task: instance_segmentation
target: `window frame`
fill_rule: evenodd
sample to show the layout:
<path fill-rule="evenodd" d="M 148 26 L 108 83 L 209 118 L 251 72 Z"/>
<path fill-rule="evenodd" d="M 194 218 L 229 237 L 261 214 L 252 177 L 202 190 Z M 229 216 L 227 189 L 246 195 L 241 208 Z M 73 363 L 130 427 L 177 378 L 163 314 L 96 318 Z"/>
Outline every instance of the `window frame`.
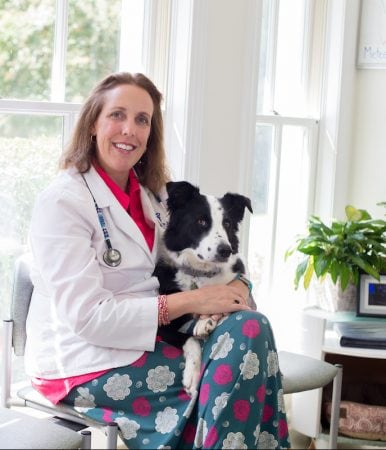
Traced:
<path fill-rule="evenodd" d="M 269 52 L 263 54 L 261 46 L 259 46 L 259 56 L 266 58 L 263 64 L 265 68 L 264 78 L 260 72 L 262 58 L 259 59 L 259 68 L 257 78 L 257 92 L 262 93 L 259 84 L 264 79 L 264 92 L 265 97 L 263 101 L 264 113 L 257 110 L 254 126 L 268 125 L 272 126 L 274 135 L 271 164 L 268 182 L 268 208 L 267 215 L 272 233 L 272 238 L 269 251 L 267 252 L 264 273 L 263 290 L 267 293 L 266 300 L 262 299 L 263 308 L 269 309 L 268 303 L 278 301 L 274 293 L 276 267 L 279 255 L 277 255 L 280 171 L 282 160 L 282 134 L 284 126 L 296 126 L 306 128 L 309 136 L 308 151 L 310 158 L 309 171 L 310 175 L 308 185 L 304 188 L 308 190 L 307 202 L 304 206 L 307 215 L 315 214 L 317 182 L 317 165 L 319 156 L 319 144 L 320 122 L 322 111 L 320 100 L 323 87 L 321 75 L 312 68 L 315 57 L 323 62 L 326 17 L 326 0 L 320 2 L 313 0 L 305 4 L 304 21 L 304 31 L 306 38 L 302 50 L 302 81 L 307 101 L 307 115 L 281 115 L 274 106 L 276 62 L 276 55 L 278 43 L 279 12 L 280 0 L 271 0 L 263 3 L 259 21 L 262 29 L 264 20 L 268 20 L 268 33 L 266 37 L 268 44 Z M 254 251 L 249 246 L 249 238 L 248 238 L 246 254 Z M 252 231 L 250 226 L 248 236 Z M 262 37 L 260 33 L 260 45 Z"/>
<path fill-rule="evenodd" d="M 74 102 L 65 102 L 65 86 L 66 56 L 69 4 L 69 0 L 56 0 L 56 7 L 54 41 L 54 47 L 51 76 L 51 95 L 49 101 L 19 100 L 0 98 L 0 114 L 29 114 L 63 116 L 63 145 L 68 142 L 82 104 Z M 138 44 L 146 41 L 147 36 L 148 45 L 142 48 L 141 61 L 133 66 L 134 71 L 142 71 L 148 74 L 150 78 L 154 79 L 161 92 L 166 92 L 168 54 L 170 31 L 171 0 L 156 1 L 152 0 L 142 0 L 144 12 L 143 32 L 141 36 L 133 35 L 131 37 L 138 39 Z M 130 28 L 125 23 L 125 27 L 121 26 L 119 67 L 118 71 L 127 71 L 133 62 L 128 59 L 123 58 L 122 54 L 128 51 L 129 44 L 124 39 L 127 35 L 122 33 L 122 29 Z M 128 18 L 127 13 L 131 0 L 122 0 L 122 21 Z"/>

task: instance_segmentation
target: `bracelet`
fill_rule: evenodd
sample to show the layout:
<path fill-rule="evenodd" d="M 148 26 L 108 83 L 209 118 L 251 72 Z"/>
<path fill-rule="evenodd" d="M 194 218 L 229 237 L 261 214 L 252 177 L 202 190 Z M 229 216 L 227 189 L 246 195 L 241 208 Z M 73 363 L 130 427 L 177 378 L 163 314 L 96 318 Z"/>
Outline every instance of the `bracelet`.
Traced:
<path fill-rule="evenodd" d="M 244 274 L 238 273 L 235 279 L 235 280 L 239 280 L 247 286 L 249 290 L 249 293 L 251 293 L 253 288 L 253 286 L 252 282 L 243 275 Z"/>
<path fill-rule="evenodd" d="M 161 326 L 170 324 L 169 314 L 168 309 L 167 300 L 167 296 L 165 295 L 159 295 L 158 298 L 158 320 L 159 326 Z"/>

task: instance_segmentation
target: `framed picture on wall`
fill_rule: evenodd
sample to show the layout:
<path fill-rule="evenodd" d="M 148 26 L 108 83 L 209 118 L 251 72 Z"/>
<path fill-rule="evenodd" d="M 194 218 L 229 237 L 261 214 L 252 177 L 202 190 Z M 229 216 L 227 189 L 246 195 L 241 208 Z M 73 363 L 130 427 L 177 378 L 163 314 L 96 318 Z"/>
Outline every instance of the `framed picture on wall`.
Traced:
<path fill-rule="evenodd" d="M 386 0 L 361 0 L 361 6 L 359 20 L 358 45 L 357 50 L 357 68 L 362 69 L 372 68 L 373 69 L 386 69 Z"/>
<path fill-rule="evenodd" d="M 386 275 L 381 275 L 379 281 L 366 274 L 361 274 L 360 279 L 358 292 L 357 313 L 358 316 L 365 316 L 386 317 Z"/>

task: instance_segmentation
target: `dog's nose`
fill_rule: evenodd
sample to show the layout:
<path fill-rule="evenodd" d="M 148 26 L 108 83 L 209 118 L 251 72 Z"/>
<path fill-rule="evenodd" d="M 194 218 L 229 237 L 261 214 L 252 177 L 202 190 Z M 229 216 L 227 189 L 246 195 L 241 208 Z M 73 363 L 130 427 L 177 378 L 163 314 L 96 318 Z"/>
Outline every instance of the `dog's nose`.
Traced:
<path fill-rule="evenodd" d="M 217 251 L 218 256 L 222 259 L 227 259 L 230 255 L 232 253 L 232 249 L 231 248 L 228 244 L 223 243 L 218 246 Z"/>

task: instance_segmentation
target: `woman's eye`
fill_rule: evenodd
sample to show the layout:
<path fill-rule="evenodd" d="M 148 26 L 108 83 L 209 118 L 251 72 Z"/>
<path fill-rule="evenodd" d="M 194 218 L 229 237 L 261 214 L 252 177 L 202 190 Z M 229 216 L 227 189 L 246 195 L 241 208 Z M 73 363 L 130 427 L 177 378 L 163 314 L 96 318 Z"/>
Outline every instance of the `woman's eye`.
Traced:
<path fill-rule="evenodd" d="M 150 120 L 149 119 L 147 116 L 140 116 L 137 118 L 137 122 L 141 125 L 146 126 L 150 124 Z"/>
<path fill-rule="evenodd" d="M 200 217 L 197 221 L 197 224 L 202 227 L 206 227 L 207 225 L 207 221 L 205 219 L 201 218 Z"/>
<path fill-rule="evenodd" d="M 115 111 L 111 113 L 110 116 L 115 119 L 120 119 L 124 118 L 124 116 L 122 112 L 120 111 Z"/>

